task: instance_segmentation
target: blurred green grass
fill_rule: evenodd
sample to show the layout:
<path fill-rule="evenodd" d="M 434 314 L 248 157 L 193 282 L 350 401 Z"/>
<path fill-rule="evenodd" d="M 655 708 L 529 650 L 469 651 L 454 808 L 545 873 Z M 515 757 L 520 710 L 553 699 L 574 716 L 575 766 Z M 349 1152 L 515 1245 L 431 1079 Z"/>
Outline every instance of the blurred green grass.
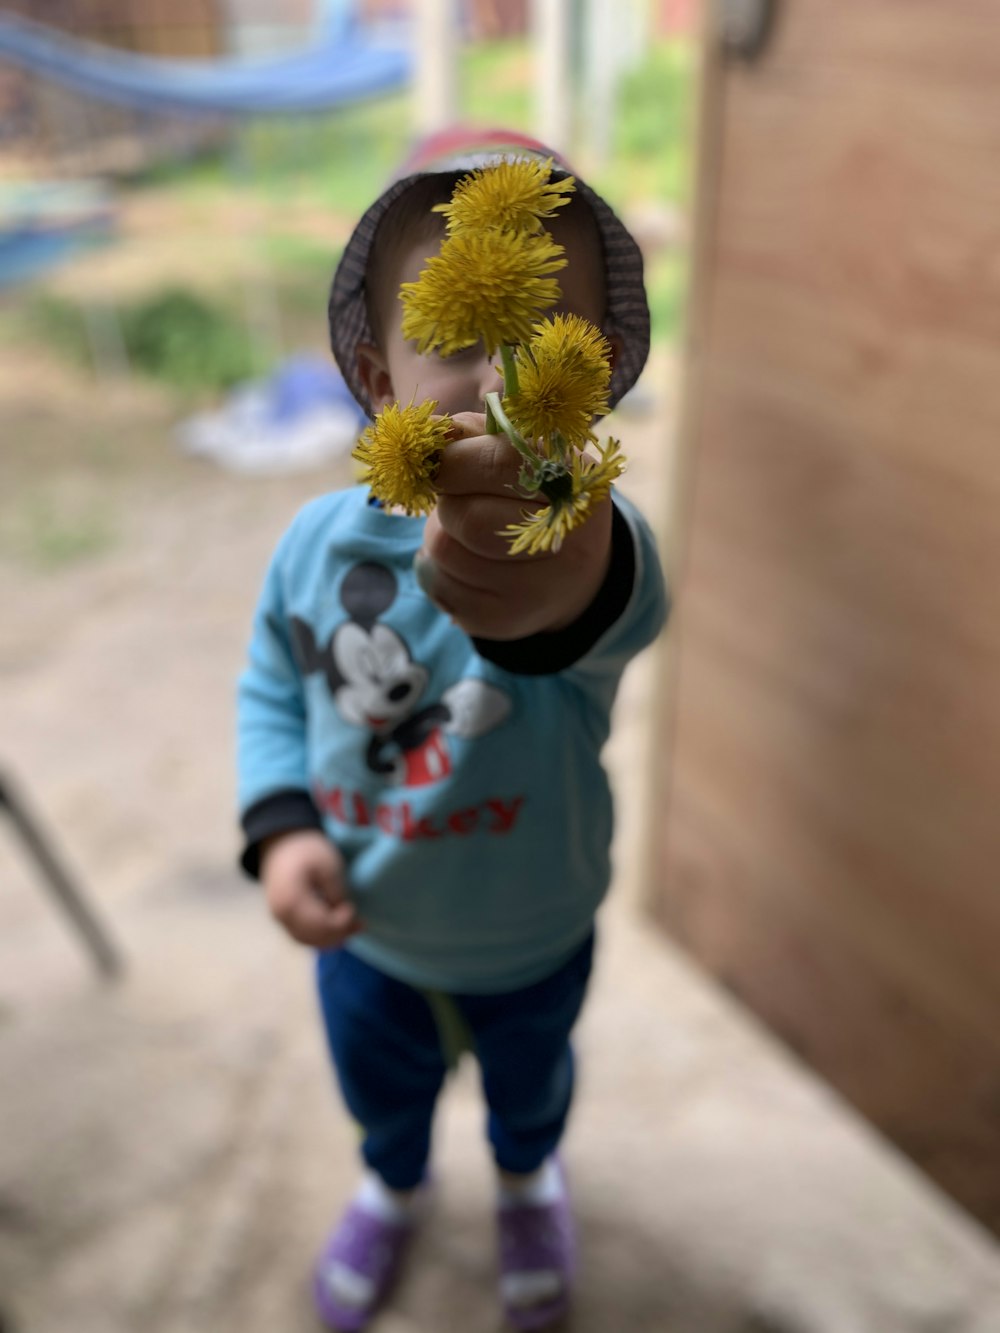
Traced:
<path fill-rule="evenodd" d="M 115 546 L 118 535 L 112 504 L 105 498 L 82 493 L 71 499 L 40 482 L 20 495 L 18 506 L 0 511 L 0 556 L 11 558 L 40 571 L 53 572 L 105 553 Z"/>
<path fill-rule="evenodd" d="M 236 311 L 184 288 L 167 287 L 135 300 L 101 308 L 103 317 L 114 320 L 131 368 L 165 384 L 185 396 L 204 390 L 225 389 L 267 370 L 264 356 Z M 40 296 L 30 307 L 31 328 L 39 339 L 79 365 L 89 364 L 91 352 L 86 318 L 80 304 L 52 296 Z"/>

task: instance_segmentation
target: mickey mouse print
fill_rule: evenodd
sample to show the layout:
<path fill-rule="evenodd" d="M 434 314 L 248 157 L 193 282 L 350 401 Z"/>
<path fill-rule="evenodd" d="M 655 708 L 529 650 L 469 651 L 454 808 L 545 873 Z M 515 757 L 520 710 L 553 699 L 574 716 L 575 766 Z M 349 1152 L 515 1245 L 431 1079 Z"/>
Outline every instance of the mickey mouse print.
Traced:
<path fill-rule="evenodd" d="M 365 760 L 369 770 L 393 785 L 412 788 L 430 785 L 451 776 L 452 768 L 447 737 L 475 738 L 497 727 L 510 713 L 511 701 L 502 690 L 473 676 L 455 682 L 436 700 L 427 700 L 429 668 L 414 660 L 406 642 L 396 630 L 379 619 L 396 599 L 397 583 L 392 569 L 370 560 L 352 566 L 342 582 L 340 597 L 348 617 L 321 647 L 317 642 L 313 627 L 296 615 L 290 618 L 293 649 L 302 674 L 322 673 L 342 720 L 368 733 Z"/>

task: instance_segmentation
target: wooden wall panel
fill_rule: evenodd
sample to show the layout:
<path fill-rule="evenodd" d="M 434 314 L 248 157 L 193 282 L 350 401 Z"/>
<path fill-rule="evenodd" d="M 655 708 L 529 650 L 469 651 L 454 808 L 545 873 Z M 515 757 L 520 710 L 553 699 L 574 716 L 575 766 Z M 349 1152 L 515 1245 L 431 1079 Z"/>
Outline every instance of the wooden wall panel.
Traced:
<path fill-rule="evenodd" d="M 719 136 L 702 176 L 715 201 L 694 290 L 697 336 L 691 349 L 693 498 L 676 630 L 676 687 L 665 832 L 659 844 L 658 911 L 667 927 L 905 1149 L 988 1223 L 1000 1230 L 1000 246 L 1000 26 L 993 0 L 837 0 L 786 0 L 772 46 L 753 67 L 725 66 L 713 85 Z"/>

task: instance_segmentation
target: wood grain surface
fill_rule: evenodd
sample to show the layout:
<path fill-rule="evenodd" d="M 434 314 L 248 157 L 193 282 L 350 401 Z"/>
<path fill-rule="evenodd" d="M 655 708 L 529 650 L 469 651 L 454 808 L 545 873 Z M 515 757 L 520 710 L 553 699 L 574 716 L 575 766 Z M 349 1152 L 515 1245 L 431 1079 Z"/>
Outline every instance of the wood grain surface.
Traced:
<path fill-rule="evenodd" d="M 949 6 L 908 0 L 786 0 L 771 48 L 751 67 L 707 62 L 713 134 L 704 146 L 702 228 L 694 285 L 687 435 L 686 546 L 674 643 L 676 687 L 663 779 L 668 789 L 656 880 L 657 911 L 670 930 L 856 1105 L 978 1216 L 1000 1231 L 1000 21 L 987 0 L 958 0 Z"/>

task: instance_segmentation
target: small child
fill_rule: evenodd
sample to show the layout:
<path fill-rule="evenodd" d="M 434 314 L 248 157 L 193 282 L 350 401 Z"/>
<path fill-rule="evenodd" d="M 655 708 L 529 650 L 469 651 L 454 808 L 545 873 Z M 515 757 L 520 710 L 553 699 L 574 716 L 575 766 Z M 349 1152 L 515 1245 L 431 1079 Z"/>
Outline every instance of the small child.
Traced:
<path fill-rule="evenodd" d="M 334 277 L 328 310 L 333 351 L 347 382 L 366 411 L 434 399 L 455 425 L 434 480 L 439 502 L 426 520 L 385 509 L 361 486 L 319 497 L 300 512 L 279 545 L 266 578 L 239 693 L 240 800 L 246 872 L 262 880 L 270 910 L 293 939 L 318 950 L 318 987 L 330 1051 L 346 1106 L 363 1130 L 364 1173 L 357 1193 L 320 1257 L 314 1281 L 318 1312 L 333 1329 L 360 1330 L 383 1300 L 413 1228 L 427 1183 L 433 1109 L 456 1048 L 466 1044 L 479 1061 L 496 1168 L 502 1302 L 515 1327 L 540 1329 L 565 1313 L 574 1261 L 573 1229 L 559 1145 L 570 1107 L 574 1074 L 570 1038 L 591 973 L 595 912 L 608 888 L 613 809 L 600 756 L 619 679 L 626 662 L 655 637 L 666 616 L 665 592 L 651 534 L 634 507 L 615 494 L 553 552 L 511 557 L 501 529 L 521 519 L 526 503 L 515 491 L 521 459 L 505 437 L 485 433 L 484 395 L 502 382 L 481 344 L 453 355 L 421 354 L 401 334 L 400 283 L 414 280 L 444 239 L 440 204 L 470 169 L 517 158 L 552 161 L 553 180 L 569 174 L 559 156 L 521 135 L 452 131 L 428 141 L 357 224 Z M 647 356 L 649 320 L 638 247 L 608 205 L 578 178 L 569 204 L 545 225 L 567 254 L 556 311 L 585 317 L 603 330 L 613 349 L 612 404 L 635 382 Z"/>

